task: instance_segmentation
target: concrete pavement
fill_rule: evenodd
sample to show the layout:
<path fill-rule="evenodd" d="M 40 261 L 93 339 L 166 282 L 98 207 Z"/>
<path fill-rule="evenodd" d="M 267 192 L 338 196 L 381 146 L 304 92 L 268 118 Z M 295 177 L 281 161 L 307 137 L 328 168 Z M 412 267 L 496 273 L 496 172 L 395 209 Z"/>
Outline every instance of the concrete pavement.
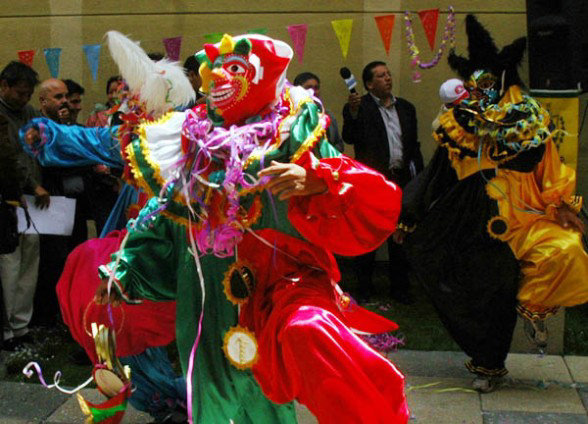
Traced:
<path fill-rule="evenodd" d="M 412 414 L 410 424 L 588 424 L 588 357 L 548 355 L 542 357 L 531 354 L 511 354 L 506 362 L 510 372 L 503 387 L 494 393 L 481 395 L 469 389 L 472 377 L 463 366 L 466 356 L 458 352 L 430 352 L 401 350 L 389 356 L 407 376 L 407 395 Z M 68 396 L 35 384 L 0 382 L 0 424 L 31 424 L 36 423 L 55 424 L 84 423 L 84 418 L 74 396 Z M 123 422 L 129 424 L 150 423 L 149 415 L 131 409 L 127 413 Z M 299 424 L 313 424 L 317 422 L 304 407 L 298 406 Z M 94 390 L 86 390 L 82 393 L 89 401 L 100 401 L 100 395 Z"/>

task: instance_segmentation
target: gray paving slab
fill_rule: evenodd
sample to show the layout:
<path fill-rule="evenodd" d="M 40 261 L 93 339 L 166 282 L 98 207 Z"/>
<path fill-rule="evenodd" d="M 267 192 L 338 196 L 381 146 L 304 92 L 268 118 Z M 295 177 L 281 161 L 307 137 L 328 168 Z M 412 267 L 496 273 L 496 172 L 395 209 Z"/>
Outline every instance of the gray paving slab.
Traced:
<path fill-rule="evenodd" d="M 564 359 L 568 367 L 574 381 L 581 383 L 588 383 L 588 356 L 565 356 Z"/>
<path fill-rule="evenodd" d="M 588 411 L 588 385 L 581 385 L 581 386 L 578 391 L 579 394 L 582 400 L 583 404 L 587 411 Z"/>
<path fill-rule="evenodd" d="M 568 386 L 568 387 L 557 384 L 550 384 L 546 387 L 542 388 L 533 382 L 529 383 L 520 381 L 508 382 L 497 391 L 481 396 L 482 402 L 482 409 L 485 411 L 516 411 L 540 413 L 558 413 L 585 414 L 586 410 L 583 405 L 577 390 Z"/>
<path fill-rule="evenodd" d="M 483 424 L 483 420 L 480 407 L 480 395 L 470 389 L 471 379 L 438 378 L 428 377 L 407 377 L 407 399 L 411 414 L 410 424 Z"/>
<path fill-rule="evenodd" d="M 488 413 L 484 413 L 484 424 L 588 424 L 588 418 L 586 415 L 578 414 L 552 413 L 538 413 L 516 412 L 492 412 Z"/>
<path fill-rule="evenodd" d="M 33 423 L 40 422 L 48 417 L 64 403 L 70 397 L 55 390 L 49 390 L 38 384 L 28 384 L 22 383 L 2 382 L 0 385 L 0 422 L 5 423 Z"/>
<path fill-rule="evenodd" d="M 295 402 L 295 407 L 298 423 L 299 424 L 318 424 L 318 420 L 316 418 L 306 407 Z"/>
<path fill-rule="evenodd" d="M 440 351 L 430 352 L 420 351 L 401 350 L 387 354 L 392 361 L 407 376 L 439 377 L 454 378 L 472 378 L 472 373 L 471 375 L 463 365 L 468 358 L 463 352 L 448 352 Z"/>
<path fill-rule="evenodd" d="M 509 377 L 516 379 L 527 380 L 536 380 L 555 381 L 568 383 L 572 383 L 572 378 L 565 361 L 562 356 L 552 355 L 546 355 L 542 356 L 534 354 L 522 354 L 512 353 L 507 356 L 506 366 L 509 371 Z"/>

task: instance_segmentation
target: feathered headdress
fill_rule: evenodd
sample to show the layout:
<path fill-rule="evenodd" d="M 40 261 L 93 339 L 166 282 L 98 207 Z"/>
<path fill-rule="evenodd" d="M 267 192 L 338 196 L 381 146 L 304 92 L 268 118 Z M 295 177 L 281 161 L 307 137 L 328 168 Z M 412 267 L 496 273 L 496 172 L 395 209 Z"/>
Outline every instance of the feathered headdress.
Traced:
<path fill-rule="evenodd" d="M 490 34 L 480 23 L 475 16 L 470 14 L 466 18 L 466 31 L 468 39 L 468 50 L 469 58 L 457 55 L 452 51 L 448 57 L 448 64 L 455 71 L 465 80 L 469 79 L 473 72 L 477 70 L 489 70 L 500 80 L 504 79 L 502 89 L 505 90 L 512 85 L 523 85 L 517 71 L 517 68 L 521 61 L 526 47 L 526 37 L 522 37 L 515 40 L 510 44 L 504 47 L 499 51 Z"/>
<path fill-rule="evenodd" d="M 138 44 L 116 31 L 109 31 L 106 35 L 109 49 L 112 57 L 118 67 L 123 78 L 129 86 L 132 94 L 138 95 L 140 100 L 145 104 L 147 111 L 155 117 L 171 109 L 187 105 L 195 99 L 195 93 L 182 67 L 176 62 L 172 62 L 165 58 L 156 62 L 152 61 L 145 52 Z"/>

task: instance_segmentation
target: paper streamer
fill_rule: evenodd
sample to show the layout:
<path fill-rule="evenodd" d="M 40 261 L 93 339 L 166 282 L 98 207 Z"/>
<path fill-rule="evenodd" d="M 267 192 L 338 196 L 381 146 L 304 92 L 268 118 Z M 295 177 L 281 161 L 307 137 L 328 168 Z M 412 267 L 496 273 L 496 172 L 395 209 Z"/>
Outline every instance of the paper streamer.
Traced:
<path fill-rule="evenodd" d="M 177 37 L 169 38 L 164 38 L 163 41 L 167 57 L 173 61 L 178 61 L 180 57 L 180 53 L 182 40 L 182 35 Z"/>
<path fill-rule="evenodd" d="M 394 26 L 395 19 L 395 15 L 386 15 L 384 16 L 378 16 L 374 18 L 378 27 L 381 37 L 387 55 L 389 54 L 391 39 Z"/>
<path fill-rule="evenodd" d="M 435 48 L 435 39 L 439 14 L 439 9 L 430 9 L 428 10 L 423 10 L 418 12 L 419 16 L 432 52 Z"/>
<path fill-rule="evenodd" d="M 97 74 L 99 65 L 99 61 L 101 48 L 101 44 L 94 44 L 90 45 L 84 45 L 83 50 L 86 56 L 87 61 L 91 71 L 94 82 L 97 80 Z"/>
<path fill-rule="evenodd" d="M 297 24 L 288 26 L 287 29 L 292 41 L 294 51 L 296 55 L 298 62 L 302 64 L 303 63 L 303 59 L 305 47 L 307 31 L 308 27 L 307 24 Z"/>
<path fill-rule="evenodd" d="M 352 19 L 344 19 L 342 20 L 335 20 L 331 22 L 334 30 L 339 41 L 343 57 L 346 59 L 348 53 L 351 36 L 353 21 Z"/>
<path fill-rule="evenodd" d="M 60 59 L 60 55 L 62 50 L 61 48 L 45 48 L 44 53 L 46 60 L 50 73 L 53 78 L 57 78 L 59 74 Z"/>

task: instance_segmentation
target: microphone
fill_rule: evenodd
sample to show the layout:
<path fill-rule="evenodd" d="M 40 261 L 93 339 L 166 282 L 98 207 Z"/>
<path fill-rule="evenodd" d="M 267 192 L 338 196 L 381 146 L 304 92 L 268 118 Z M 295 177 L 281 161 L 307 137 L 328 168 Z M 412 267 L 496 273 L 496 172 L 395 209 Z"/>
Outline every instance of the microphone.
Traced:
<path fill-rule="evenodd" d="M 357 84 L 355 77 L 347 67 L 344 67 L 340 68 L 340 74 L 342 78 L 343 78 L 350 93 L 357 93 L 357 90 L 354 88 L 358 85 Z"/>

